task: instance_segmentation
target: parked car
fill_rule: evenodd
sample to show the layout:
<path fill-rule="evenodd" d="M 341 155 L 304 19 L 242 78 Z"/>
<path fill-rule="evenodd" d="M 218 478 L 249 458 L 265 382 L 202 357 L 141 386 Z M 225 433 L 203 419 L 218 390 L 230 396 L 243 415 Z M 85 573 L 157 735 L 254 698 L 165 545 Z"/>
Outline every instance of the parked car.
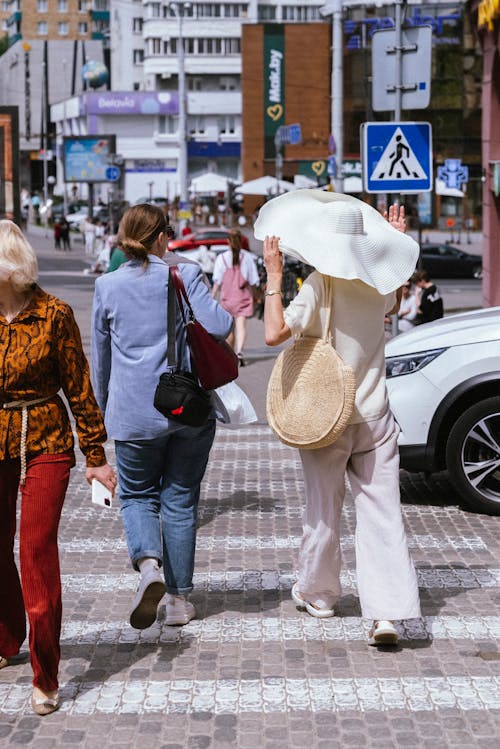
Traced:
<path fill-rule="evenodd" d="M 66 218 L 72 230 L 80 231 L 80 225 L 83 220 L 87 218 L 88 214 L 88 207 L 79 209 L 78 211 L 66 214 Z M 95 206 L 93 212 L 93 218 L 106 223 L 109 219 L 109 212 L 107 206 Z"/>
<path fill-rule="evenodd" d="M 193 233 L 184 237 L 170 240 L 168 244 L 168 250 L 178 252 L 188 250 L 193 250 L 202 245 L 209 247 L 213 245 L 228 245 L 229 230 L 222 228 L 208 228 Z M 242 235 L 242 245 L 243 249 L 249 249 L 248 241 L 245 235 Z"/>
<path fill-rule="evenodd" d="M 421 249 L 422 265 L 432 278 L 470 277 L 479 279 L 482 278 L 482 257 L 479 255 L 468 253 L 454 246 L 443 244 L 422 244 Z"/>
<path fill-rule="evenodd" d="M 386 366 L 388 393 L 392 410 L 401 429 L 399 440 L 401 467 L 411 472 L 434 472 L 446 469 L 452 483 L 463 501 L 473 509 L 500 515 L 500 306 L 450 316 L 419 326 L 388 341 L 386 348 Z"/>

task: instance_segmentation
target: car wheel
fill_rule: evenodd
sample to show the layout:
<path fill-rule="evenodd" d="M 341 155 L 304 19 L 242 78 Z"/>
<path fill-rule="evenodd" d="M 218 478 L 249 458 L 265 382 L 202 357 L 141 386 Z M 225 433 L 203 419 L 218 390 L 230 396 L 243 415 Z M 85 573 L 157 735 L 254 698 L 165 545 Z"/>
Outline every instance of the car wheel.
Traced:
<path fill-rule="evenodd" d="M 474 404 L 462 414 L 451 429 L 446 448 L 446 463 L 451 481 L 466 503 L 473 509 L 493 514 L 500 514 L 500 397 L 491 397 Z"/>
<path fill-rule="evenodd" d="M 478 279 L 482 279 L 483 273 L 483 271 L 482 266 L 477 265 L 473 267 L 472 272 L 473 278 Z"/>

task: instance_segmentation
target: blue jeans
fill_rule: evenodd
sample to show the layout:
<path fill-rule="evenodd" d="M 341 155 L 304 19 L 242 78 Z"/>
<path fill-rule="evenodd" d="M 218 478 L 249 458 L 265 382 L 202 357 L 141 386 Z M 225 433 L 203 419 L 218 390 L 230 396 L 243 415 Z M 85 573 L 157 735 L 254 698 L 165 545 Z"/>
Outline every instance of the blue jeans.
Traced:
<path fill-rule="evenodd" d="M 166 436 L 144 441 L 115 441 L 117 469 L 120 487 L 120 509 L 132 565 L 137 570 L 137 561 L 144 557 L 156 558 L 163 564 L 167 591 L 172 594 L 188 594 L 192 589 L 196 536 L 197 510 L 201 481 L 204 475 L 215 433 L 215 420 L 202 427 L 184 427 Z"/>

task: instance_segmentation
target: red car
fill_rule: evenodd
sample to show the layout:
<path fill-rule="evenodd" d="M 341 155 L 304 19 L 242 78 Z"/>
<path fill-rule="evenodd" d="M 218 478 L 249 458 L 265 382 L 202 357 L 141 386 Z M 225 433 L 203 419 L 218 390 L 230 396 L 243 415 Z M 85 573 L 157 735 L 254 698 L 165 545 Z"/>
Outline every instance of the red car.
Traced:
<path fill-rule="evenodd" d="M 208 228 L 193 233 L 183 238 L 173 239 L 168 242 L 168 250 L 173 251 L 180 252 L 188 250 L 193 250 L 203 245 L 210 247 L 214 245 L 228 245 L 229 230 L 221 228 Z M 242 233 L 242 248 L 248 250 L 249 247 L 247 238 Z"/>

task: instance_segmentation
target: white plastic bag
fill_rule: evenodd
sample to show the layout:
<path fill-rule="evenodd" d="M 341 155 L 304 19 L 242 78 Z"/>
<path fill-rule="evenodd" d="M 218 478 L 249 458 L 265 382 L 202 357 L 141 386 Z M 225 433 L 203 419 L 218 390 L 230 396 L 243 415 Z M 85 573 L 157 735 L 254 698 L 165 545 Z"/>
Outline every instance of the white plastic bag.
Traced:
<path fill-rule="evenodd" d="M 253 406 L 250 400 L 244 391 L 233 381 L 212 391 L 212 398 L 217 420 L 226 424 L 249 424 L 257 421 L 257 415 Z"/>

